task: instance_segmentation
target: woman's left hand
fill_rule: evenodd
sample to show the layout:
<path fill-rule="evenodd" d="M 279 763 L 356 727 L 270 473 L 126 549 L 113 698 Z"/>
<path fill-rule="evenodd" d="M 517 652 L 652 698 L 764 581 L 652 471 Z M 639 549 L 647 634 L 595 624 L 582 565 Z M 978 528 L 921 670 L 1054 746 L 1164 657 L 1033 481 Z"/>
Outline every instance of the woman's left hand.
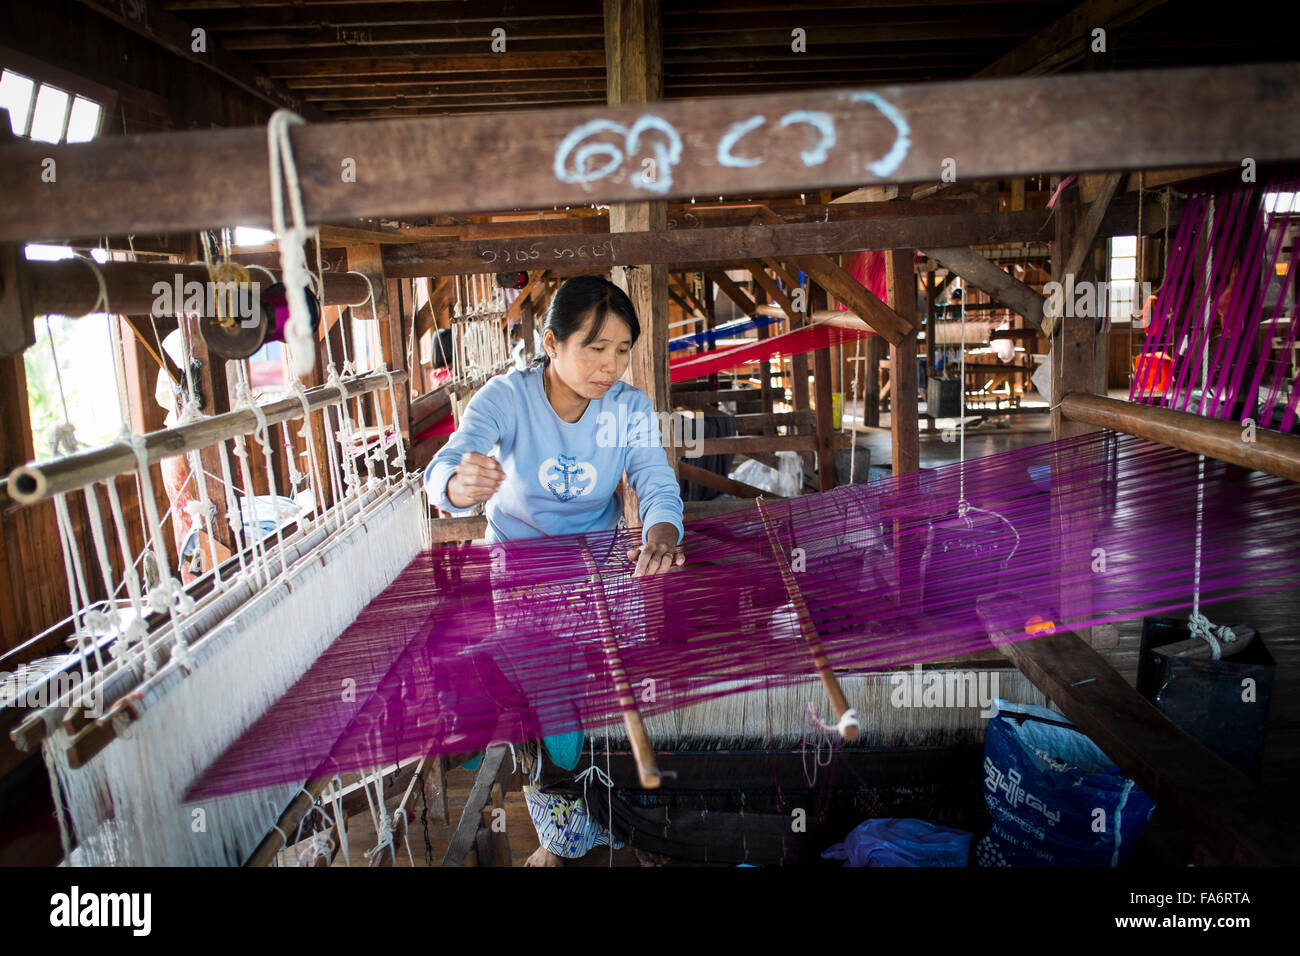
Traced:
<path fill-rule="evenodd" d="M 678 533 L 676 527 L 670 523 L 662 522 L 651 527 L 642 546 L 627 551 L 628 560 L 637 562 L 632 577 L 664 573 L 684 564 L 685 556 L 683 549 L 677 545 Z"/>

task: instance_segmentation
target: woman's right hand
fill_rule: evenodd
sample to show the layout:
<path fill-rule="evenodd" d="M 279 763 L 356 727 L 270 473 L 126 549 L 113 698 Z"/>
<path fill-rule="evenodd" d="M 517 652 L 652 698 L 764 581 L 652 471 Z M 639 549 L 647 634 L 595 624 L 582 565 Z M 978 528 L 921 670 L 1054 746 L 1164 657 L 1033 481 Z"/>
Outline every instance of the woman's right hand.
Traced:
<path fill-rule="evenodd" d="M 467 451 L 448 483 L 447 494 L 449 501 L 458 508 L 467 508 L 489 500 L 496 492 L 505 478 L 505 472 L 495 457 Z"/>

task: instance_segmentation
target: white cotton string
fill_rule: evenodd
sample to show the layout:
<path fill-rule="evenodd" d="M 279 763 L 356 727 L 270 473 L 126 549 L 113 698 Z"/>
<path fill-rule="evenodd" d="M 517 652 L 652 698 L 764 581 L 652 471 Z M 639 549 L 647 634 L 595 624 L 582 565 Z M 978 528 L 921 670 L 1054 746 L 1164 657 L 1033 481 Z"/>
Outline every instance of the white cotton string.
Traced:
<path fill-rule="evenodd" d="M 97 299 L 88 314 L 103 313 L 108 323 L 114 360 L 115 381 L 122 424 L 125 428 L 131 420 L 122 340 L 119 322 L 111 313 L 106 282 L 99 265 L 93 258 L 75 252 L 73 257 L 87 264 L 94 275 L 98 286 Z"/>
<path fill-rule="evenodd" d="M 223 484 L 226 495 L 226 506 L 227 518 L 233 534 L 241 577 L 247 569 L 245 554 L 246 546 L 246 538 L 243 518 L 238 497 L 235 492 L 230 467 L 229 452 L 224 439 L 216 444 L 219 450 Z"/>
<path fill-rule="evenodd" d="M 593 779 L 607 788 L 612 788 L 613 782 L 607 771 L 600 768 L 596 763 L 595 740 L 594 735 L 591 739 L 591 761 L 588 767 L 574 777 L 575 783 L 583 784 L 584 799 L 587 799 L 587 789 Z"/>
<path fill-rule="evenodd" d="M 375 827 L 378 843 L 372 848 L 364 853 L 365 858 L 371 861 L 371 866 L 386 851 L 390 852 L 393 865 L 396 865 L 396 852 L 393 840 L 393 830 L 385 811 L 385 803 L 383 793 L 382 773 L 375 773 L 371 779 L 375 780 L 378 810 L 369 788 L 369 779 L 364 779 L 362 783 Z"/>
<path fill-rule="evenodd" d="M 293 346 L 294 373 L 299 376 L 310 373 L 314 365 L 314 354 L 310 318 L 305 293 L 309 278 L 303 247 L 308 239 L 299 178 L 293 156 L 289 130 L 290 125 L 304 125 L 306 121 L 290 110 L 281 109 L 274 112 L 268 123 L 268 146 L 273 227 L 280 250 L 281 270 L 289 306 L 290 318 L 285 331 L 285 340 Z M 284 195 L 286 185 L 293 223 L 292 228 L 286 228 L 284 216 Z"/>
<path fill-rule="evenodd" d="M 247 529 L 251 546 L 250 558 L 254 566 L 254 577 L 259 578 L 266 587 L 270 586 L 272 576 L 269 569 L 260 522 L 256 507 L 256 496 L 250 468 L 248 462 L 248 452 L 245 436 L 238 435 L 234 437 L 235 447 L 234 453 L 239 460 L 241 477 L 245 492 L 239 517 L 240 524 Z M 245 516 L 243 512 L 243 505 L 247 505 L 249 514 Z"/>
<path fill-rule="evenodd" d="M 350 868 L 350 853 L 345 814 L 343 814 L 342 799 L 343 782 L 341 776 L 336 775 L 331 781 L 329 788 L 330 798 L 334 811 L 334 819 L 345 867 Z"/>
<path fill-rule="evenodd" d="M 149 471 L 148 452 L 144 436 L 133 433 L 130 437 L 130 442 L 137 459 L 138 471 L 143 489 L 143 498 L 151 536 L 156 565 L 159 573 L 159 584 L 149 592 L 149 604 L 157 612 L 168 611 L 176 637 L 171 657 L 182 668 L 190 670 L 188 647 L 180 627 L 181 618 L 192 609 L 195 603 L 193 597 L 186 593 L 178 580 L 173 577 L 166 557 L 156 500 Z"/>
<path fill-rule="evenodd" d="M 313 520 L 319 519 L 325 506 L 321 473 L 315 445 L 310 405 L 305 388 L 300 380 L 295 379 L 291 389 L 301 404 L 303 411 L 303 426 L 298 433 L 299 437 L 303 438 L 306 446 L 310 476 L 313 492 Z M 304 525 L 304 520 L 300 518 L 300 525 Z"/>
<path fill-rule="evenodd" d="M 272 457 L 273 451 L 270 439 L 269 426 L 265 413 L 259 405 L 253 400 L 252 395 L 245 385 L 240 385 L 239 406 L 251 410 L 259 422 L 253 434 L 262 451 L 263 455 L 268 492 L 277 539 L 276 549 L 281 563 L 281 581 L 287 576 L 287 566 L 283 545 L 283 531 L 280 519 L 281 513 L 275 482 Z M 256 508 L 254 508 L 254 520 L 256 520 Z M 263 546 L 264 552 L 266 547 L 264 542 Z"/>
<path fill-rule="evenodd" d="M 112 567 L 108 551 L 102 516 L 99 506 L 96 487 L 94 482 L 84 489 L 93 544 L 99 565 L 107 603 L 107 610 L 103 612 L 93 612 L 86 617 L 92 633 L 97 630 L 118 630 L 120 622 L 113 598 Z M 103 665 L 98 656 L 98 648 L 96 644 L 97 662 L 101 670 Z"/>
<path fill-rule="evenodd" d="M 412 868 L 415 867 L 413 856 L 410 846 L 409 836 L 410 824 L 409 816 L 406 808 L 403 806 L 395 809 L 392 815 L 392 828 L 395 829 L 400 818 L 403 825 L 402 829 L 405 848 L 408 854 L 408 859 Z M 395 852 L 394 854 L 394 864 L 395 862 Z"/>
<path fill-rule="evenodd" d="M 85 588 L 80 567 L 79 554 L 74 562 L 75 546 L 65 495 L 61 493 L 54 496 L 57 527 L 63 558 L 75 639 L 84 683 L 90 680 L 86 650 L 87 629 L 83 609 L 89 602 L 85 595 Z M 95 644 L 94 638 L 90 636 L 91 645 Z"/>
<path fill-rule="evenodd" d="M 1200 591 L 1205 477 L 1205 455 L 1199 455 L 1195 530 L 1193 580 L 1193 605 L 1191 620 L 1195 621 L 1200 616 Z M 1207 292 L 1205 311 L 1205 320 L 1207 331 L 1206 343 L 1202 365 L 1202 406 L 1204 405 L 1208 374 L 1208 332 L 1213 302 L 1209 292 L 1212 275 L 1213 253 L 1212 245 L 1214 210 L 1214 198 L 1210 196 L 1205 229 L 1205 243 L 1207 254 L 1205 270 L 1205 285 Z M 1215 658 L 1219 657 L 1216 648 Z"/>
<path fill-rule="evenodd" d="M 818 774 L 818 768 L 829 766 L 834 757 L 836 739 L 838 735 L 837 728 L 822 721 L 811 703 L 805 702 L 805 718 L 801 743 L 801 763 L 806 781 L 810 787 L 815 785 Z M 813 753 L 813 767 L 811 776 L 808 771 L 807 758 L 807 746 L 810 728 L 815 732 L 815 741 Z M 825 762 L 820 758 L 823 746 L 827 746 L 827 756 Z"/>
<path fill-rule="evenodd" d="M 1204 640 L 1211 645 L 1211 655 L 1213 660 L 1220 660 L 1222 651 L 1222 643 L 1235 643 L 1237 636 L 1230 627 L 1213 624 L 1207 617 L 1197 612 L 1193 612 L 1189 617 L 1189 632 L 1191 637 Z"/>
<path fill-rule="evenodd" d="M 316 264 L 316 272 L 313 277 L 317 283 L 317 289 L 318 307 L 321 311 L 322 320 L 325 300 L 324 275 L 325 267 L 322 257 L 322 250 L 319 229 L 313 229 L 311 233 L 314 241 Z M 332 367 L 334 363 L 328 330 L 326 326 L 325 339 L 329 363 Z M 345 364 L 349 362 L 348 351 L 348 338 L 340 328 L 341 339 L 344 349 Z M 341 323 L 342 312 L 340 308 L 339 315 Z"/>
<path fill-rule="evenodd" d="M 240 504 L 239 523 L 247 527 L 252 539 L 252 560 L 256 563 L 265 587 L 270 587 L 270 568 L 266 554 L 265 536 L 261 532 L 261 520 L 257 514 L 257 503 L 256 488 L 252 480 L 252 471 L 248 464 L 248 447 L 246 437 L 238 433 L 235 437 L 235 454 L 239 459 L 239 475 L 243 478 L 244 497 Z M 247 408 L 257 419 L 257 429 L 265 428 L 266 416 L 252 399 L 252 394 L 245 383 L 240 381 L 235 392 L 238 408 Z M 244 518 L 243 505 L 248 505 L 248 517 Z"/>
<path fill-rule="evenodd" d="M 393 376 L 386 363 L 381 363 L 376 370 L 386 378 L 391 407 L 393 411 L 392 427 L 393 431 L 393 439 L 396 445 L 396 462 L 400 474 L 405 472 L 406 458 L 405 445 L 402 439 L 398 422 L 398 409 Z M 388 479 L 388 457 L 386 452 L 384 456 L 386 475 Z"/>
<path fill-rule="evenodd" d="M 327 381 L 327 385 L 336 389 L 340 396 L 338 407 L 339 425 L 336 431 L 336 440 L 339 444 L 343 477 L 346 486 L 345 499 L 355 493 L 360 483 L 353 451 L 353 424 L 348 415 L 348 395 L 345 383 L 335 370 L 331 367 Z"/>
<path fill-rule="evenodd" d="M 45 315 L 45 322 L 49 342 L 64 421 L 63 425 L 56 426 L 48 433 L 47 440 L 51 443 L 52 457 L 58 457 L 60 453 L 73 454 L 80 445 L 75 436 L 75 428 L 71 423 L 66 396 L 49 316 Z"/>
<path fill-rule="evenodd" d="M 120 552 L 123 560 L 123 580 L 130 598 L 135 617 L 127 627 L 123 635 L 124 640 L 114 644 L 111 652 L 115 658 L 135 645 L 143 643 L 147 632 L 147 617 L 134 565 L 129 559 L 131 553 L 127 531 L 115 479 L 110 479 L 106 484 Z"/>

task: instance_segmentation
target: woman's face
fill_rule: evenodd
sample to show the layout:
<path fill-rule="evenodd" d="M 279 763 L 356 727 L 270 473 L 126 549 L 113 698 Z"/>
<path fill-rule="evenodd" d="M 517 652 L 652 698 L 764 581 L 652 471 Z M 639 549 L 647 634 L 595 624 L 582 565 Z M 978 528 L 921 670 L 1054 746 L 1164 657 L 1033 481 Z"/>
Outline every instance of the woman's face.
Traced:
<path fill-rule="evenodd" d="M 597 400 L 605 396 L 614 383 L 621 379 L 629 363 L 632 344 L 631 330 L 627 323 L 612 312 L 607 313 L 603 325 L 594 340 L 588 344 L 582 344 L 590 332 L 595 310 L 565 342 L 556 341 L 553 331 L 547 330 L 544 343 L 548 351 L 554 353 L 552 364 L 555 373 L 563 383 L 583 398 Z"/>

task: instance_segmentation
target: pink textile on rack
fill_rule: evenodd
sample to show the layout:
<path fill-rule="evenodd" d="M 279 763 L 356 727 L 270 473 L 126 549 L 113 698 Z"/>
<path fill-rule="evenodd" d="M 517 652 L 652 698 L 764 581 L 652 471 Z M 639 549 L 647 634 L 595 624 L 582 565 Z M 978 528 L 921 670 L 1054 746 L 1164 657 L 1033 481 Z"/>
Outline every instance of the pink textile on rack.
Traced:
<path fill-rule="evenodd" d="M 1300 326 L 1284 317 L 1295 308 L 1296 243 L 1283 260 L 1284 242 L 1294 214 L 1288 209 L 1269 215 L 1262 210 L 1263 196 L 1295 193 L 1298 184 L 1284 177 L 1263 184 L 1234 186 L 1212 197 L 1205 194 L 1190 196 L 1168 253 L 1165 274 L 1155 301 L 1140 355 L 1135 360 L 1130 399 L 1222 419 L 1255 420 L 1260 427 L 1270 427 L 1281 410 L 1280 431 L 1291 432 L 1300 400 L 1300 376 L 1295 376 L 1290 359 Z"/>
<path fill-rule="evenodd" d="M 670 379 L 674 383 L 701 377 L 742 365 L 768 360 L 779 355 L 796 355 L 863 338 L 874 333 L 867 329 L 858 330 L 823 324 L 816 324 L 779 335 L 726 349 L 692 355 L 670 361 Z"/>

